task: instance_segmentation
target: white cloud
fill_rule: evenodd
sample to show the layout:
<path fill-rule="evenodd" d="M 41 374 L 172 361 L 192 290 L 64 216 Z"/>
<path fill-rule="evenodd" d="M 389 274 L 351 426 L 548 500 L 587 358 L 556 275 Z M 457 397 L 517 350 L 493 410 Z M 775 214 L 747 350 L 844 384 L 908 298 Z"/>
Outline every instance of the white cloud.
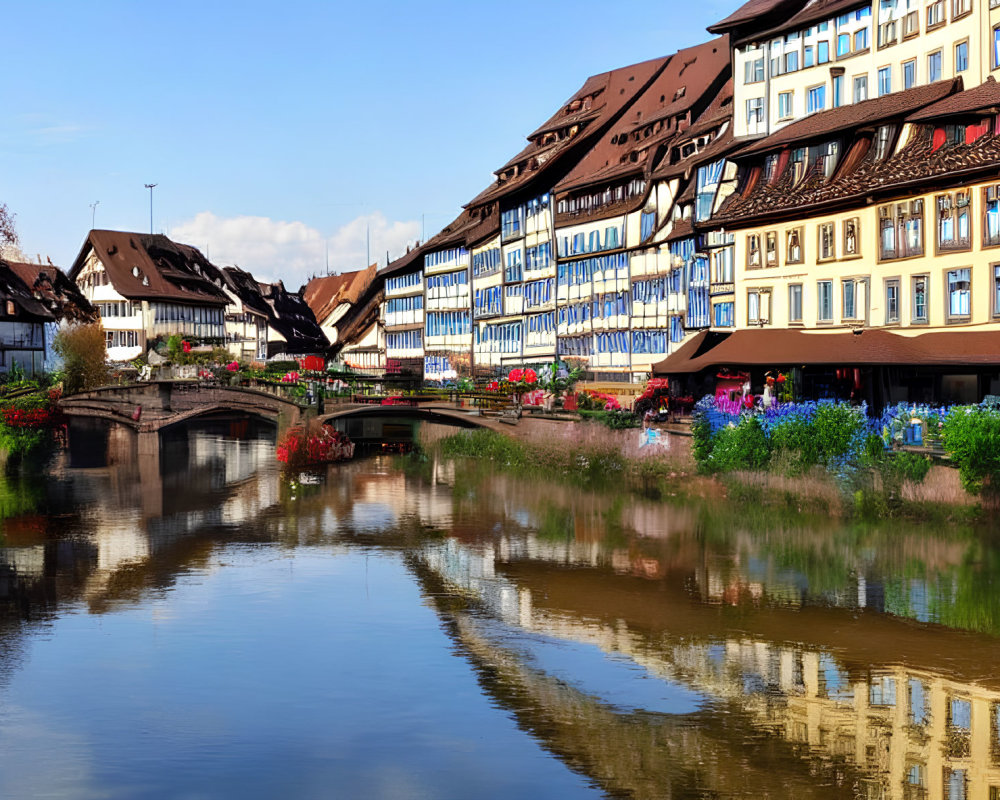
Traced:
<path fill-rule="evenodd" d="M 366 232 L 370 247 L 371 261 L 384 264 L 387 249 L 392 259 L 398 257 L 420 236 L 420 222 L 388 221 L 380 211 L 360 216 L 342 226 L 329 236 L 302 222 L 274 220 L 268 217 L 243 216 L 223 218 L 204 210 L 192 219 L 171 227 L 168 234 L 171 239 L 198 247 L 217 265 L 236 265 L 251 272 L 260 281 L 282 280 L 289 289 L 295 290 L 312 276 L 325 273 L 328 246 L 331 272 L 350 271 L 366 266 Z"/>

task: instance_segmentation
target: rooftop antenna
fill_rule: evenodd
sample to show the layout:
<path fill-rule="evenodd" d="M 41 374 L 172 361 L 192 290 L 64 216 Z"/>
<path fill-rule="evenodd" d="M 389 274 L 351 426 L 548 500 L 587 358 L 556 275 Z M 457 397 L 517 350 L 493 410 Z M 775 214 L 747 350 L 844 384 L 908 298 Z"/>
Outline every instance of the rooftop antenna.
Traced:
<path fill-rule="evenodd" d="M 150 193 L 150 233 L 153 234 L 153 189 L 159 184 L 153 183 L 144 184 L 145 188 L 149 189 Z"/>
<path fill-rule="evenodd" d="M 326 273 L 328 277 L 330 275 L 329 258 L 329 242 L 327 239 L 325 243 L 326 255 Z"/>
<path fill-rule="evenodd" d="M 92 209 L 92 230 L 95 228 L 96 208 L 100 201 L 96 200 L 88 206 Z"/>

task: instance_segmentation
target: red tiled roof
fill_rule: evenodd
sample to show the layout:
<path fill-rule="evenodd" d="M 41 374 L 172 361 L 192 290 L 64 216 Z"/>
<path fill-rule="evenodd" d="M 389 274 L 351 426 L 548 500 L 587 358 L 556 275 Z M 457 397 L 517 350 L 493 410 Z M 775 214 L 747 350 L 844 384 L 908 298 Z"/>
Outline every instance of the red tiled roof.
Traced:
<path fill-rule="evenodd" d="M 722 37 L 677 52 L 662 71 L 636 99 L 622 116 L 555 186 L 556 192 L 563 192 L 635 173 L 642 174 L 651 158 L 657 155 L 660 146 L 678 133 L 672 121 L 676 116 L 692 111 L 696 113 L 709 106 L 728 75 L 730 56 L 727 37 Z M 663 120 L 667 121 L 659 131 L 655 131 L 655 125 Z M 650 124 L 654 126 L 654 133 L 645 133 Z"/>
<path fill-rule="evenodd" d="M 554 164 L 563 162 L 569 154 L 585 151 L 630 102 L 659 74 L 669 61 L 668 56 L 642 62 L 593 76 L 545 123 L 528 136 L 532 141 L 519 154 L 517 158 L 510 161 L 498 173 L 519 163 L 519 174 L 515 177 L 494 183 L 469 202 L 468 207 L 480 206 L 520 190 L 526 190 L 541 174 L 549 174 Z M 554 143 L 541 143 L 542 134 L 561 130 L 574 125 L 581 125 L 581 129 L 572 137 L 566 137 Z M 569 112 L 569 107 L 577 100 L 583 101 L 587 97 L 592 97 L 590 109 L 584 103 L 578 111 Z"/>
<path fill-rule="evenodd" d="M 355 304 L 376 274 L 377 265 L 373 264 L 366 269 L 334 275 L 318 277 L 310 280 L 302 292 L 303 298 L 321 324 L 341 305 L 345 303 Z"/>
<path fill-rule="evenodd" d="M 975 87 L 944 98 L 907 117 L 907 122 L 922 122 L 965 114 L 969 114 L 992 109 L 995 114 L 1000 107 L 1000 86 L 991 74 L 985 82 Z"/>
<path fill-rule="evenodd" d="M 809 141 L 894 118 L 902 118 L 961 89 L 961 78 L 952 80 L 946 80 L 821 112 L 816 113 L 788 125 L 745 149 L 741 155 L 766 152 L 796 143 Z"/>
<path fill-rule="evenodd" d="M 927 365 L 1000 364 L 1000 332 L 970 331 L 935 332 L 909 336 L 881 329 L 861 329 L 857 332 L 843 330 L 826 332 L 786 329 L 736 330 L 712 348 L 698 351 L 682 348 L 653 366 L 654 375 L 689 374 L 721 366 L 848 365 L 857 366 L 880 365 Z"/>

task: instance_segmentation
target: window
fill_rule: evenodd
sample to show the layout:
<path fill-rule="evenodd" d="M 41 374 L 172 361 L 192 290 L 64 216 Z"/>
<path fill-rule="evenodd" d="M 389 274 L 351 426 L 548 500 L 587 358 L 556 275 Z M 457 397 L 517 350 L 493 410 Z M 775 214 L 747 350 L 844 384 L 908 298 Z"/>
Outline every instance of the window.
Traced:
<path fill-rule="evenodd" d="M 803 262 L 802 235 L 802 227 L 789 230 L 786 235 L 786 264 L 797 264 Z"/>
<path fill-rule="evenodd" d="M 926 694 L 926 689 L 922 681 L 918 679 L 911 678 L 908 682 L 907 693 L 908 691 L 908 720 L 910 724 L 918 726 L 925 725 L 929 720 L 929 703 Z"/>
<path fill-rule="evenodd" d="M 928 55 L 928 82 L 934 82 L 940 80 L 942 76 L 942 53 L 940 50 Z"/>
<path fill-rule="evenodd" d="M 891 93 L 891 69 L 889 66 L 878 69 L 878 97 Z"/>
<path fill-rule="evenodd" d="M 748 127 L 754 127 L 762 124 L 764 111 L 763 102 L 763 98 L 751 98 L 746 101 L 746 110 Z"/>
<path fill-rule="evenodd" d="M 770 323 L 770 290 L 761 290 L 753 289 L 748 291 L 748 325 L 764 325 Z"/>
<path fill-rule="evenodd" d="M 919 34 L 920 30 L 920 18 L 919 11 L 915 10 L 906 14 L 903 25 L 903 35 L 905 39 Z"/>
<path fill-rule="evenodd" d="M 821 223 L 817 226 L 818 236 L 818 256 L 819 260 L 829 260 L 835 258 L 835 224 L 831 222 L 827 223 Z"/>
<path fill-rule="evenodd" d="M 807 113 L 811 113 L 823 110 L 825 106 L 825 85 L 821 85 L 808 89 L 807 94 Z"/>
<path fill-rule="evenodd" d="M 764 60 L 762 56 L 749 59 L 745 62 L 745 85 L 764 81 Z"/>
<path fill-rule="evenodd" d="M 992 266 L 993 276 L 993 295 L 992 312 L 994 316 L 1000 316 L 1000 265 L 995 264 Z"/>
<path fill-rule="evenodd" d="M 895 20 L 891 20 L 880 24 L 878 32 L 878 41 L 879 47 L 884 47 L 895 44 L 897 35 L 897 24 Z"/>
<path fill-rule="evenodd" d="M 828 322 L 833 320 L 833 306 L 832 281 L 827 280 L 817 282 L 817 320 L 820 322 Z"/>
<path fill-rule="evenodd" d="M 944 796 L 945 800 L 967 800 L 967 789 L 966 770 L 962 769 L 953 769 L 946 767 L 944 770 Z"/>
<path fill-rule="evenodd" d="M 880 250 L 879 256 L 881 260 L 912 257 L 923 254 L 923 201 L 918 199 L 902 203 L 897 203 L 880 207 L 878 212 L 879 216 L 880 232 L 879 236 Z"/>
<path fill-rule="evenodd" d="M 847 33 L 840 33 L 837 38 L 837 58 L 849 55 L 851 51 L 851 36 Z"/>
<path fill-rule="evenodd" d="M 798 148 L 793 150 L 790 158 L 791 166 L 791 172 L 793 185 L 801 181 L 805 174 L 807 162 L 808 151 L 804 148 Z"/>
<path fill-rule="evenodd" d="M 735 303 L 731 302 L 721 302 L 714 305 L 715 319 L 715 327 L 732 327 L 735 325 L 734 312 Z"/>
<path fill-rule="evenodd" d="M 712 251 L 712 258 L 714 283 L 732 283 L 734 278 L 733 273 L 733 247 L 724 247 Z"/>
<path fill-rule="evenodd" d="M 842 319 L 851 320 L 858 318 L 857 299 L 857 282 L 852 279 L 842 281 Z"/>
<path fill-rule="evenodd" d="M 844 79 L 843 75 L 837 75 L 832 77 L 832 95 L 833 107 L 840 107 L 843 103 L 843 93 Z"/>
<path fill-rule="evenodd" d="M 786 52 L 784 56 L 784 72 L 793 72 L 798 70 L 798 51 L 792 50 L 793 51 Z"/>
<path fill-rule="evenodd" d="M 779 119 L 783 119 L 791 117 L 793 113 L 792 109 L 793 97 L 793 92 L 789 91 L 790 92 L 783 92 L 778 94 L 778 115 Z"/>
<path fill-rule="evenodd" d="M 869 704 L 872 706 L 892 707 L 896 706 L 896 683 L 895 679 L 889 676 L 878 676 L 872 678 L 869 688 Z"/>
<path fill-rule="evenodd" d="M 802 322 L 802 284 L 791 284 L 789 287 L 789 322 Z"/>
<path fill-rule="evenodd" d="M 893 126 L 885 125 L 878 128 L 875 138 L 875 158 L 880 161 L 885 159 L 891 155 L 891 147 L 895 130 Z"/>
<path fill-rule="evenodd" d="M 752 268 L 761 267 L 760 239 L 759 234 L 751 234 L 747 236 L 747 267 Z"/>
<path fill-rule="evenodd" d="M 886 324 L 893 324 L 899 322 L 899 296 L 900 284 L 899 279 L 888 279 L 885 283 L 885 320 Z"/>
<path fill-rule="evenodd" d="M 958 319 L 968 319 L 971 313 L 970 305 L 971 295 L 971 268 L 964 268 L 947 272 L 948 312 L 950 321 Z"/>
<path fill-rule="evenodd" d="M 869 45 L 869 28 L 865 27 L 855 32 L 854 37 L 854 51 L 859 52 L 868 49 Z"/>
<path fill-rule="evenodd" d="M 859 218 L 852 218 L 845 221 L 843 225 L 844 244 L 843 251 L 844 256 L 855 256 L 859 254 Z"/>
<path fill-rule="evenodd" d="M 1000 26 L 998 26 L 993 28 L 993 34 L 992 39 L 993 43 L 991 61 L 991 68 L 994 69 L 1000 68 Z"/>
<path fill-rule="evenodd" d="M 817 64 L 822 64 L 830 62 L 829 42 L 825 41 L 821 41 L 817 43 Z"/>
<path fill-rule="evenodd" d="M 957 73 L 966 71 L 968 68 L 968 41 L 958 43 L 955 47 L 955 72 Z"/>
<path fill-rule="evenodd" d="M 926 27 L 929 29 L 944 24 L 944 0 L 938 0 L 926 8 Z"/>
<path fill-rule="evenodd" d="M 916 60 L 915 59 L 904 62 L 902 66 L 903 70 L 903 79 L 904 89 L 910 89 L 914 87 L 916 83 Z"/>
<path fill-rule="evenodd" d="M 815 61 L 815 52 L 813 46 L 805 46 L 803 50 L 803 68 L 813 67 Z"/>
<path fill-rule="evenodd" d="M 912 280 L 913 299 L 912 318 L 912 322 L 917 323 L 926 323 L 928 319 L 928 307 L 927 303 L 928 299 L 928 276 L 915 276 Z"/>
<path fill-rule="evenodd" d="M 971 246 L 970 229 L 970 195 L 968 190 L 961 190 L 941 195 L 936 198 L 937 212 L 937 245 L 939 250 L 966 250 Z"/>
<path fill-rule="evenodd" d="M 972 4 L 972 0 L 952 0 L 952 21 L 971 12 Z"/>
<path fill-rule="evenodd" d="M 854 102 L 857 103 L 868 99 L 867 88 L 867 74 L 854 77 L 853 82 L 853 86 Z"/>
<path fill-rule="evenodd" d="M 774 230 L 765 234 L 766 242 L 766 256 L 765 260 L 766 266 L 770 267 L 777 266 L 778 261 L 777 256 L 777 234 Z"/>

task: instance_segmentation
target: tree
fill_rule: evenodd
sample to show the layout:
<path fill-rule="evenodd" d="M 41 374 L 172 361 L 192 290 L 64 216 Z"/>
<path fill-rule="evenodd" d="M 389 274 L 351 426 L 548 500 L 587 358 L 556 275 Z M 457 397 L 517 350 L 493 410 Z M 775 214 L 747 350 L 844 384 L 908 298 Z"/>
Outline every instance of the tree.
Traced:
<path fill-rule="evenodd" d="M 0 203 L 0 255 L 4 254 L 9 248 L 17 248 L 18 242 L 18 237 L 14 223 L 14 214 L 10 212 L 6 204 Z"/>
<path fill-rule="evenodd" d="M 107 384 L 109 373 L 107 360 L 105 331 L 101 322 L 72 324 L 59 331 L 53 344 L 55 351 L 64 361 L 64 391 L 67 395 Z"/>

